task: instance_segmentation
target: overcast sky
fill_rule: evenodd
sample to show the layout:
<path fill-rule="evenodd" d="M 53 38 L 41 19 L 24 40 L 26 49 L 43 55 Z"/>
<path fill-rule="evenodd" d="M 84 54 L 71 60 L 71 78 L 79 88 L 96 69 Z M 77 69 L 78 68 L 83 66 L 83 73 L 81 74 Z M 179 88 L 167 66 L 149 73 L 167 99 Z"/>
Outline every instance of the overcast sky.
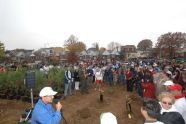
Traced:
<path fill-rule="evenodd" d="M 107 47 L 110 42 L 117 42 L 123 45 L 137 45 L 142 39 L 151 39 L 155 44 L 159 36 L 168 32 L 186 32 L 186 0 L 0 0 L 0 41 L 4 43 L 6 49 L 10 50 L 18 48 L 33 49 L 37 49 L 45 47 L 54 47 L 56 46 L 63 47 L 64 41 L 68 39 L 71 34 L 75 35 L 79 40 L 84 42 L 90 48 L 94 42 L 98 42 L 101 47 Z"/>

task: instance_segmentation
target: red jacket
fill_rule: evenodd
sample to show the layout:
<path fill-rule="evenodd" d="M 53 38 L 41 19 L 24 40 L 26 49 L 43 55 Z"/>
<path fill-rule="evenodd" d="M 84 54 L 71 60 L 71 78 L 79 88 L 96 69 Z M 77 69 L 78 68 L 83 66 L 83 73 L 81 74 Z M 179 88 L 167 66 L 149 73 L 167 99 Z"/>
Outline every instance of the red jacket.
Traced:
<path fill-rule="evenodd" d="M 155 99 L 156 98 L 155 93 L 155 84 L 150 82 L 145 82 L 147 83 L 142 83 L 143 91 L 143 96 L 147 98 L 151 98 Z"/>
<path fill-rule="evenodd" d="M 127 71 L 126 74 L 126 80 L 130 80 L 132 77 L 132 72 L 131 71 Z"/>

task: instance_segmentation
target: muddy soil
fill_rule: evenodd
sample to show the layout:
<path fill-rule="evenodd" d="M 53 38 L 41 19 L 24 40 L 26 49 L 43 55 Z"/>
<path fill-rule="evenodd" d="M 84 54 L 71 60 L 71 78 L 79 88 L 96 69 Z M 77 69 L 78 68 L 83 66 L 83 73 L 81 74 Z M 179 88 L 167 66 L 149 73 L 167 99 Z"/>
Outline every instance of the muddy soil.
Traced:
<path fill-rule="evenodd" d="M 61 102 L 63 106 L 63 115 L 68 124 L 100 124 L 100 117 L 101 113 L 106 112 L 111 112 L 116 116 L 118 123 L 119 124 L 143 124 L 144 121 L 142 116 L 140 112 L 140 108 L 142 104 L 142 100 L 138 97 L 136 93 L 134 92 L 131 94 L 127 93 L 124 86 L 120 85 L 109 87 L 111 86 L 104 85 L 102 88 L 104 92 L 103 93 L 103 102 L 100 101 L 100 92 L 96 90 L 93 88 L 90 89 L 88 94 L 81 94 L 80 91 L 74 91 L 72 96 L 68 96 L 65 100 L 63 99 L 62 98 Z M 19 120 L 20 116 L 26 108 L 30 108 L 31 104 L 20 101 L 14 100 L 8 100 L 0 99 L 0 124 L 17 124 Z M 126 95 L 130 94 L 132 100 L 131 104 L 132 108 L 132 118 L 128 118 L 128 116 L 126 108 Z M 60 123 L 65 124 L 64 120 Z"/>

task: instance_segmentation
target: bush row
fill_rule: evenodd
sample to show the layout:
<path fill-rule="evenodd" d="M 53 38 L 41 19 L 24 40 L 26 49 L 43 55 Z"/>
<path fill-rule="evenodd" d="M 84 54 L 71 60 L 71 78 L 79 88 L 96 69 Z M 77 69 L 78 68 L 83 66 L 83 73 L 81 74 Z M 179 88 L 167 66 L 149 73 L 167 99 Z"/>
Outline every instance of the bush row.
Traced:
<path fill-rule="evenodd" d="M 26 87 L 25 79 L 25 75 L 27 71 L 29 71 L 31 70 L 22 69 L 18 69 L 20 70 L 13 71 L 9 71 L 2 73 L 0 73 L 0 97 L 2 98 L 6 98 L 10 99 L 13 97 L 17 99 L 21 98 L 21 96 L 25 96 L 30 97 L 30 88 Z M 50 69 L 47 77 L 45 73 L 35 69 L 31 71 L 34 71 L 35 71 L 35 82 L 36 80 L 35 86 L 33 89 L 33 91 L 34 97 L 38 97 L 39 91 L 45 86 L 50 86 L 59 93 L 62 93 L 63 91 L 64 74 L 64 70 L 63 69 L 54 68 Z"/>

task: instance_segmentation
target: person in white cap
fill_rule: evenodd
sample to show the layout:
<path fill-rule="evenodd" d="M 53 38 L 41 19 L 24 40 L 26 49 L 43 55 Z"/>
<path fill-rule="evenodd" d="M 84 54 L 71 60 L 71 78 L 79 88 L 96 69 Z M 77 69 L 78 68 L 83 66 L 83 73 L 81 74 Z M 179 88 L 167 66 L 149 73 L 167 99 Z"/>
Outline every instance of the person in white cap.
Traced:
<path fill-rule="evenodd" d="M 170 86 L 174 85 L 173 81 L 169 80 L 165 81 L 165 83 L 163 85 L 165 86 L 165 90 L 168 91 Z"/>
<path fill-rule="evenodd" d="M 169 79 L 171 79 L 172 75 L 172 72 L 168 70 L 167 69 L 166 74 Z"/>
<path fill-rule="evenodd" d="M 173 81 L 169 80 L 165 81 L 166 82 L 162 85 L 169 86 L 174 85 Z"/>
<path fill-rule="evenodd" d="M 36 104 L 33 111 L 32 116 L 32 120 L 31 124 L 59 124 L 62 118 L 60 110 L 62 109 L 62 106 L 60 102 L 58 102 L 55 106 L 55 110 L 54 107 L 52 105 L 53 99 L 55 94 L 56 96 L 57 92 L 53 91 L 54 90 L 50 87 L 45 87 L 40 91 L 39 96 L 41 97 Z"/>
<path fill-rule="evenodd" d="M 105 112 L 107 113 L 102 113 L 100 117 L 100 122 L 101 120 L 100 124 L 117 124 L 117 120 L 115 116 L 116 115 L 114 115 L 110 112 Z"/>

